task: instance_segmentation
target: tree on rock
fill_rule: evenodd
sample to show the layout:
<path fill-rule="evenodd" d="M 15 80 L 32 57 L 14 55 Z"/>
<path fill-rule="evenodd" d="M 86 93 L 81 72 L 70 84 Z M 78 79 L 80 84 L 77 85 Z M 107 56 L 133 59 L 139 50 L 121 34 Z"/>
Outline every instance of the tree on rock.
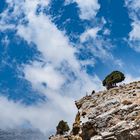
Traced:
<path fill-rule="evenodd" d="M 70 130 L 69 126 L 68 126 L 67 122 L 66 122 L 62 120 L 58 123 L 58 124 L 57 128 L 56 126 L 57 134 L 63 135 Z"/>
<path fill-rule="evenodd" d="M 118 71 L 113 71 L 113 72 L 106 76 L 102 83 L 104 87 L 105 85 L 107 89 L 109 89 L 115 87 L 117 83 L 122 82 L 125 78 L 124 74 L 122 72 Z"/>

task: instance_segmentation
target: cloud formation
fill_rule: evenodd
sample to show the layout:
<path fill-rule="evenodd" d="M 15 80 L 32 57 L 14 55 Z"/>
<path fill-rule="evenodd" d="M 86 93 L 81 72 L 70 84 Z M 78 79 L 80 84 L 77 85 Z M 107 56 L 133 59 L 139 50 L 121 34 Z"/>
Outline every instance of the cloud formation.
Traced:
<path fill-rule="evenodd" d="M 50 16 L 43 12 L 45 7 L 49 6 L 49 0 L 7 0 L 8 8 L 0 15 L 1 19 L 0 24 L 0 31 L 12 30 L 16 31 L 16 35 L 27 42 L 29 47 L 32 44 L 34 44 L 40 53 L 38 60 L 30 61 L 30 63 L 22 65 L 19 69 L 23 74 L 22 78 L 26 79 L 27 81 L 31 83 L 32 88 L 38 91 L 46 97 L 46 102 L 39 102 L 37 105 L 27 106 L 24 105 L 19 102 L 10 101 L 6 98 L 0 96 L 0 108 L 1 114 L 0 119 L 2 123 L 1 128 L 8 127 L 12 128 L 16 126 L 20 126 L 27 122 L 34 128 L 38 128 L 42 131 L 47 133 L 54 130 L 59 120 L 64 119 L 70 123 L 73 122 L 76 110 L 74 103 L 75 100 L 78 99 L 86 94 L 86 92 L 91 93 L 92 90 L 96 90 L 102 89 L 101 81 L 96 74 L 89 75 L 86 70 L 87 65 L 94 66 L 96 62 L 96 58 L 104 62 L 110 62 L 116 65 L 121 67 L 123 63 L 120 59 L 116 59 L 111 52 L 114 47 L 110 41 L 102 36 L 98 34 L 103 28 L 102 24 L 94 27 L 90 27 L 85 30 L 79 37 L 79 43 L 73 45 L 64 31 L 61 31 L 52 21 L 51 16 Z M 89 20 L 94 19 L 100 7 L 97 0 L 87 0 L 83 1 L 79 0 L 75 0 L 66 2 L 76 2 L 80 9 L 80 15 L 81 19 Z M 81 50 L 85 53 L 86 52 L 90 53 L 92 56 L 82 60 L 77 57 Z M 130 36 L 130 40 L 137 38 L 131 31 Z M 127 81 L 133 81 L 133 77 L 129 75 Z M 104 34 L 108 35 L 111 32 L 108 30 L 104 30 Z M 8 41 L 6 37 L 3 41 L 5 44 Z M 9 9 L 13 9 L 13 13 L 12 11 L 9 15 Z M 103 25 L 105 21 L 101 21 Z M 38 8 L 40 9 L 38 14 Z M 15 22 L 10 22 L 11 20 Z"/>
<path fill-rule="evenodd" d="M 41 55 L 39 59 L 41 61 L 31 61 L 30 64 L 24 64 L 20 69 L 24 74 L 23 78 L 29 81 L 34 89 L 38 90 L 42 94 L 46 96 L 46 102 L 42 102 L 37 105 L 30 106 L 26 106 L 22 104 L 14 102 L 2 97 L 0 98 L 1 102 L 0 106 L 2 113 L 0 120 L 4 123 L 2 123 L 1 127 L 12 127 L 19 126 L 25 123 L 26 121 L 30 123 L 32 127 L 38 128 L 44 132 L 48 132 L 54 129 L 57 123 L 60 119 L 64 119 L 71 123 L 73 121 L 76 110 L 74 105 L 74 101 L 79 98 L 86 94 L 86 92 L 91 92 L 94 88 L 94 90 L 98 90 L 102 88 L 100 80 L 97 75 L 88 75 L 85 69 L 81 68 L 87 63 L 82 63 L 75 55 L 78 51 L 78 49 L 72 46 L 68 38 L 64 32 L 60 31 L 47 15 L 43 13 L 43 9 L 38 15 L 37 12 L 38 5 L 45 7 L 49 5 L 49 1 L 43 0 L 25 0 L 21 1 L 15 0 L 7 0 L 8 7 L 1 15 L 2 21 L 1 25 L 4 25 L 1 30 L 3 31 L 8 29 L 12 30 L 16 30 L 16 35 L 28 42 L 30 48 L 31 43 L 35 44 L 37 48 Z M 9 17 L 9 11 L 12 7 L 13 11 Z M 10 23 L 11 18 L 16 22 Z M 9 115 L 9 113 L 12 114 L 14 115 Z"/>
<path fill-rule="evenodd" d="M 80 18 L 83 19 L 88 19 L 86 20 L 94 19 L 94 17 L 95 17 L 97 13 L 100 8 L 100 6 L 98 2 L 98 0 L 83 0 L 85 1 L 81 0 L 66 0 L 67 3 L 74 2 L 76 2 L 77 3 L 79 8 L 80 8 L 80 13 L 81 11 Z"/>
<path fill-rule="evenodd" d="M 80 40 L 81 44 L 83 44 L 81 48 L 84 48 L 86 52 L 87 51 L 88 51 L 93 54 L 91 55 L 95 57 L 95 58 L 99 58 L 102 62 L 106 63 L 108 61 L 115 63 L 113 64 L 120 67 L 124 66 L 123 65 L 123 63 L 121 59 L 115 58 L 111 52 L 114 47 L 115 49 L 115 47 L 109 39 L 104 38 L 104 36 L 98 34 L 98 32 L 102 30 L 103 26 L 95 26 L 97 27 L 90 28 L 86 30 L 85 31 L 82 35 L 81 33 Z M 92 65 L 92 62 L 91 63 Z"/>
<path fill-rule="evenodd" d="M 130 47 L 134 49 L 136 51 L 140 52 L 140 17 L 139 19 L 140 13 L 139 15 L 140 7 L 140 0 L 132 0 L 134 1 L 130 0 L 125 0 L 125 3 L 128 8 L 129 12 L 129 15 L 132 20 L 131 27 L 132 25 L 132 30 L 129 34 L 129 43 Z"/>

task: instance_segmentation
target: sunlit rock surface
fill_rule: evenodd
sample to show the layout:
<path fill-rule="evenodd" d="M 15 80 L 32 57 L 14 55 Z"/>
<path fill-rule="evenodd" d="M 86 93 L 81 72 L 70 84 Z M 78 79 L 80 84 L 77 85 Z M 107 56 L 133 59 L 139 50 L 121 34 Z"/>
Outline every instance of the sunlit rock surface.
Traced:
<path fill-rule="evenodd" d="M 134 83 L 120 85 L 119 87 L 111 88 L 113 89 L 98 92 L 91 95 L 86 96 L 79 100 L 75 103 L 78 109 L 78 112 L 76 116 L 75 121 L 73 125 L 73 129 L 70 133 L 65 136 L 62 136 L 67 140 L 120 140 L 140 140 L 140 82 L 132 82 Z M 74 128 L 78 128 L 79 126 L 79 130 L 77 133 Z M 60 140 L 63 139 L 57 136 L 56 140 Z M 55 140 L 53 136 L 50 140 Z"/>
<path fill-rule="evenodd" d="M 0 128 L 0 140 L 45 140 L 49 139 L 45 137 L 41 132 L 37 130 L 25 129 L 13 129 L 1 130 Z"/>

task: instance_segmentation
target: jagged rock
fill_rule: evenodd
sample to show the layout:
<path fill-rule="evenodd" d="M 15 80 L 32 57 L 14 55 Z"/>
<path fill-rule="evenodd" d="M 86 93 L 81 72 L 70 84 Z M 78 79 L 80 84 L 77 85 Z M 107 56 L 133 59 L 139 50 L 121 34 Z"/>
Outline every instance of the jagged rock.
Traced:
<path fill-rule="evenodd" d="M 78 111 L 73 127 L 74 129 L 75 125 L 79 129 L 75 135 L 78 136 L 84 140 L 140 140 L 140 81 L 136 82 L 134 82 L 126 85 L 122 85 L 108 90 L 97 92 L 88 96 L 84 97 L 78 101 L 75 102 L 76 105 L 78 109 Z M 72 134 L 68 135 L 72 138 Z M 74 135 L 73 138 L 75 137 Z"/>
<path fill-rule="evenodd" d="M 79 134 L 80 128 L 80 126 L 76 124 L 73 125 L 72 134 L 75 135 Z"/>
<path fill-rule="evenodd" d="M 49 138 L 52 140 L 68 140 L 68 138 L 66 138 L 63 136 L 58 135 L 54 137 Z"/>
<path fill-rule="evenodd" d="M 65 136 L 59 135 L 52 137 L 51 140 L 82 140 L 82 138 L 81 137 L 77 135 L 78 136 L 70 135 Z"/>
<path fill-rule="evenodd" d="M 102 140 L 102 136 L 100 136 L 96 135 L 96 136 L 91 137 L 91 140 Z"/>
<path fill-rule="evenodd" d="M 96 129 L 95 130 L 94 126 L 92 122 L 87 122 L 83 124 L 82 127 L 82 131 L 81 136 L 83 140 L 88 140 L 92 137 L 97 134 Z"/>

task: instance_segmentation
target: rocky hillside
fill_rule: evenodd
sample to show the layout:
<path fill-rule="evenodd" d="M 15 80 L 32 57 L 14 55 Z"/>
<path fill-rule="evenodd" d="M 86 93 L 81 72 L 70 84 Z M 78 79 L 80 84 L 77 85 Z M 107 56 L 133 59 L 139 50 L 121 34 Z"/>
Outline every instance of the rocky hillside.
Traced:
<path fill-rule="evenodd" d="M 85 97 L 75 102 L 76 106 L 77 106 L 78 112 L 76 116 L 75 121 L 73 124 L 73 128 L 70 133 L 71 134 L 67 134 L 64 136 L 59 136 L 59 135 L 49 138 L 52 140 L 140 140 L 140 81 L 138 82 L 134 82 L 126 85 L 122 85 L 118 87 L 113 88 L 109 90 L 101 91 Z"/>

